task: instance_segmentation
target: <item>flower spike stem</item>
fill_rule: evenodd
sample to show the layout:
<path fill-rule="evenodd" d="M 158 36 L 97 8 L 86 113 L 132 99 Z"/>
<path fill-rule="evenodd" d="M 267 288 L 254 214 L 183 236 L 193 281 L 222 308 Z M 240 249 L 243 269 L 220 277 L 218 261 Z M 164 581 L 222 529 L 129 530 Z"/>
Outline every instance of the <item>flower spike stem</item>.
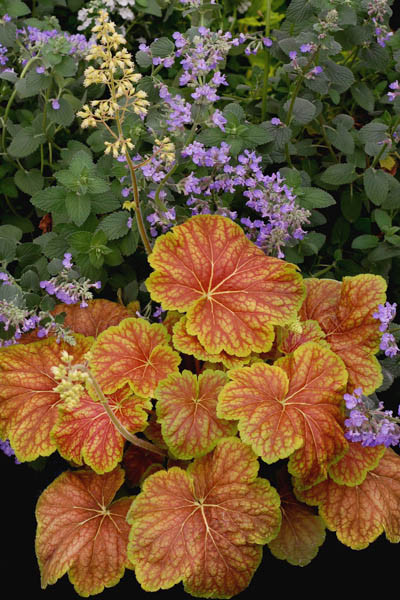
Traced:
<path fill-rule="evenodd" d="M 267 90 L 269 77 L 269 73 L 270 53 L 267 47 L 264 51 L 265 58 L 264 61 L 264 73 L 263 82 L 262 99 L 261 120 L 264 121 L 266 116 L 267 100 Z M 271 8 L 272 0 L 267 0 L 266 4 L 265 23 L 265 35 L 268 39 L 270 32 L 270 28 Z"/>
<path fill-rule="evenodd" d="M 134 166 L 128 152 L 125 154 L 130 172 L 133 190 L 134 200 L 134 206 L 135 214 L 139 232 L 147 254 L 151 254 L 152 250 L 149 238 L 147 234 L 141 211 L 140 204 L 139 194 Z"/>
<path fill-rule="evenodd" d="M 142 439 L 129 432 L 116 416 L 110 407 L 107 400 L 96 379 L 90 371 L 90 369 L 83 365 L 74 365 L 74 368 L 78 368 L 82 371 L 88 373 L 90 382 L 94 389 L 99 400 L 104 407 L 107 414 L 114 425 L 121 435 L 127 440 L 134 445 L 156 454 L 166 457 L 166 452 L 150 442 Z"/>

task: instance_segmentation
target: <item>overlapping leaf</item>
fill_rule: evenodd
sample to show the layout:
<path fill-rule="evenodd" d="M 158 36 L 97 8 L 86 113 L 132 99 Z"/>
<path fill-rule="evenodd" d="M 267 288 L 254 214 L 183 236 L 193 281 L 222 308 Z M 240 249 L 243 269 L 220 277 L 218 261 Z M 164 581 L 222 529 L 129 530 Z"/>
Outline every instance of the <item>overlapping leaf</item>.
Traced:
<path fill-rule="evenodd" d="M 284 354 L 289 354 L 306 342 L 313 341 L 325 346 L 329 347 L 327 343 L 324 339 L 325 335 L 317 321 L 309 320 L 304 322 L 300 326 L 299 331 L 293 328 L 287 327 L 279 328 L 278 339 L 279 339 L 278 350 Z"/>
<path fill-rule="evenodd" d="M 380 366 L 374 354 L 378 351 L 381 334 L 379 330 L 379 321 L 373 318 L 373 314 L 376 310 L 378 305 L 385 302 L 386 282 L 382 277 L 370 274 L 365 274 L 352 277 L 345 277 L 342 283 L 336 281 L 311 279 L 306 280 L 307 295 L 301 310 L 302 319 L 314 319 L 318 321 L 326 335 L 326 339 L 333 351 L 341 357 L 345 364 L 349 374 L 348 386 L 352 390 L 357 387 L 362 387 L 365 394 L 370 394 L 382 383 L 382 376 Z"/>
<path fill-rule="evenodd" d="M 104 475 L 98 475 L 89 470 L 67 471 L 63 473 L 43 492 L 38 501 L 36 509 L 36 516 L 38 524 L 36 539 L 36 552 L 41 574 L 42 589 L 54 583 L 67 572 L 78 594 L 86 597 L 103 591 L 104 587 L 111 587 L 117 584 L 123 575 L 126 568 L 131 567 L 126 554 L 129 532 L 129 526 L 126 521 L 126 516 L 133 498 L 122 498 L 114 502 L 112 500 L 124 481 L 124 471 L 118 467 L 113 471 Z"/>
<path fill-rule="evenodd" d="M 233 381 L 227 384 L 219 396 L 217 415 L 221 418 L 240 420 L 238 427 L 242 440 L 251 445 L 254 451 L 268 464 L 290 456 L 289 471 L 300 478 L 304 487 L 308 487 L 325 478 L 329 467 L 343 455 L 348 446 L 339 423 L 341 416 L 340 408 L 347 379 L 347 374 L 343 362 L 330 350 L 314 342 L 308 342 L 286 357 L 279 359 L 274 366 L 259 363 L 233 370 L 229 374 Z"/>
<path fill-rule="evenodd" d="M 271 540 L 278 532 L 280 524 L 279 496 L 266 479 L 257 478 L 258 466 L 257 460 L 251 449 L 236 438 L 227 438 L 218 443 L 214 451 L 192 463 L 186 471 L 176 467 L 156 473 L 145 480 L 142 493 L 136 497 L 128 514 L 128 521 L 132 523 L 128 555 L 134 565 L 137 578 L 145 590 L 150 591 L 171 587 L 182 580 L 188 593 L 199 597 L 229 598 L 246 588 L 261 559 L 262 552 L 261 545 Z"/>
<path fill-rule="evenodd" d="M 150 264 L 155 270 L 146 281 L 146 285 L 153 299 L 161 303 L 165 309 L 174 309 L 187 313 L 186 327 L 189 334 L 197 336 L 202 346 L 211 354 L 217 354 L 224 350 L 234 356 L 248 356 L 251 351 L 258 352 L 268 351 L 271 346 L 273 325 L 286 323 L 294 316 L 303 298 L 304 290 L 301 278 L 294 265 L 267 256 L 246 238 L 241 228 L 231 220 L 217 215 L 198 215 L 175 227 L 172 231 L 158 238 L 149 259 Z"/>
<path fill-rule="evenodd" d="M 59 384 L 52 375 L 51 367 L 61 365 L 61 351 L 66 350 L 72 357 L 75 364 L 83 362 L 85 353 L 89 350 L 93 339 L 76 336 L 77 344 L 73 346 L 56 342 L 55 337 L 30 344 L 12 346 L 2 349 L 0 353 L 0 438 L 9 439 L 18 459 L 22 461 L 31 461 L 40 456 L 47 456 L 56 450 L 56 446 L 50 435 L 58 416 L 58 405 L 60 401 L 60 395 L 53 390 Z"/>
<path fill-rule="evenodd" d="M 159 385 L 154 395 L 158 400 L 156 409 L 158 420 L 161 424 L 163 437 L 172 453 L 178 458 L 189 459 L 202 456 L 214 448 L 219 439 L 236 434 L 236 426 L 232 422 L 224 420 L 218 418 L 216 413 L 217 399 L 228 379 L 224 372 L 206 370 L 198 377 L 186 370 L 181 373 L 171 375 Z"/>
<path fill-rule="evenodd" d="M 358 443 L 351 442 L 349 446 L 348 450 L 344 456 L 335 464 L 330 467 L 329 472 L 330 478 L 338 484 L 350 486 L 360 485 L 364 480 L 368 472 L 374 469 L 378 464 L 385 451 L 385 447 L 383 445 L 372 447 L 365 447 Z"/>
<path fill-rule="evenodd" d="M 233 356 L 222 350 L 219 354 L 210 354 L 201 344 L 197 336 L 188 334 L 186 326 L 187 317 L 183 317 L 173 326 L 173 336 L 172 338 L 174 347 L 181 352 L 191 355 L 200 360 L 216 363 L 222 362 L 227 368 L 232 368 L 240 366 L 250 360 L 250 355 L 246 357 L 239 357 Z"/>
<path fill-rule="evenodd" d="M 305 504 L 299 502 L 294 495 L 286 472 L 286 477 L 279 476 L 279 482 L 278 489 L 281 500 L 282 523 L 278 536 L 268 544 L 273 555 L 277 558 L 288 561 L 291 565 L 304 566 L 310 563 L 313 558 L 317 555 L 319 548 L 323 543 L 325 539 L 325 525 L 320 516 L 314 514 L 313 510 Z M 280 471 L 277 475 L 281 475 Z"/>
<path fill-rule="evenodd" d="M 105 410 L 104 406 L 86 393 L 72 409 L 65 406 L 61 407 L 58 421 L 52 432 L 52 437 L 61 455 L 79 465 L 86 464 L 99 474 L 112 471 L 122 459 L 125 439 L 118 431 Z M 152 407 L 150 400 L 134 396 L 128 385 L 112 394 L 108 399 L 108 404 L 120 422 L 131 433 L 142 431 L 147 425 L 148 412 Z"/>
<path fill-rule="evenodd" d="M 104 392 L 108 395 L 128 383 L 135 393 L 140 396 L 148 397 L 152 395 L 159 382 L 172 373 L 177 372 L 180 361 L 179 355 L 168 345 L 169 337 L 164 327 L 160 324 L 150 324 L 144 319 L 129 318 L 124 320 L 117 326 L 111 327 L 99 335 L 92 348 L 90 366 Z"/>
<path fill-rule="evenodd" d="M 391 449 L 386 449 L 384 454 L 379 463 L 373 470 L 369 471 L 361 484 L 352 486 L 340 485 L 330 478 L 305 491 L 296 491 L 296 495 L 302 500 L 312 505 L 318 505 L 320 514 L 330 530 L 335 531 L 338 538 L 342 543 L 354 549 L 364 549 L 384 531 L 388 540 L 392 542 L 400 542 L 400 457 Z"/>
<path fill-rule="evenodd" d="M 88 336 L 96 337 L 103 331 L 112 326 L 118 325 L 122 320 L 132 316 L 129 310 L 120 304 L 103 299 L 96 299 L 88 302 L 88 306 L 84 309 L 80 308 L 79 304 L 72 305 L 58 304 L 51 313 L 55 315 L 65 312 L 66 316 L 63 324 L 68 327 L 73 331 Z"/>
<path fill-rule="evenodd" d="M 162 468 L 163 458 L 159 455 L 134 445 L 130 445 L 123 457 L 123 464 L 126 475 L 126 481 L 133 487 L 140 485 L 143 479 L 147 475 L 149 468 L 152 469 L 158 470 Z"/>

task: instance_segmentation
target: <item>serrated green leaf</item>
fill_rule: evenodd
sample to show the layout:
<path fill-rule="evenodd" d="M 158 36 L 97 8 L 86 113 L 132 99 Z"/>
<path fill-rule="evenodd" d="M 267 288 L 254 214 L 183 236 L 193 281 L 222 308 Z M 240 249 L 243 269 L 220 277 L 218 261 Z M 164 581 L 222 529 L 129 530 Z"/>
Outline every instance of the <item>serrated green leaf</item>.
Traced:
<path fill-rule="evenodd" d="M 371 235 L 360 235 L 353 240 L 352 244 L 352 248 L 357 249 L 362 249 L 362 250 L 374 248 L 379 245 L 379 239 L 377 236 Z"/>
<path fill-rule="evenodd" d="M 126 211 L 119 211 L 107 216 L 102 220 L 100 224 L 100 228 L 104 231 L 109 241 L 121 238 L 129 232 L 129 227 L 128 229 L 127 222 L 130 214 Z"/>
<path fill-rule="evenodd" d="M 175 50 L 175 45 L 171 40 L 166 37 L 162 37 L 150 43 L 150 48 L 151 52 L 154 57 L 159 57 L 164 58 L 172 54 L 174 54 Z"/>
<path fill-rule="evenodd" d="M 13 0 L 7 2 L 6 7 L 6 11 L 9 16 L 14 17 L 20 17 L 28 14 L 31 12 L 29 7 L 23 2 L 19 0 Z"/>
<path fill-rule="evenodd" d="M 382 261 L 391 258 L 395 257 L 400 256 L 400 248 L 391 246 L 386 242 L 382 242 L 374 249 L 368 254 L 368 260 L 373 263 Z"/>
<path fill-rule="evenodd" d="M 325 208 L 335 204 L 335 200 L 332 195 L 325 191 L 318 188 L 306 187 L 301 189 L 298 198 L 298 203 L 303 207 L 310 210 L 312 209 Z"/>
<path fill-rule="evenodd" d="M 224 140 L 225 136 L 223 132 L 217 127 L 213 128 L 209 128 L 202 131 L 196 138 L 198 142 L 203 144 L 207 146 L 215 146 L 220 144 Z"/>
<path fill-rule="evenodd" d="M 373 214 L 376 222 L 381 231 L 386 232 L 391 228 L 392 224 L 392 220 L 389 214 L 383 210 L 379 209 L 375 209 Z"/>
<path fill-rule="evenodd" d="M 24 78 L 18 80 L 15 85 L 15 89 L 16 89 L 19 97 L 24 99 L 29 97 L 36 96 L 40 91 L 48 88 L 51 82 L 51 78 L 47 75 L 38 73 L 34 70 L 29 71 Z"/>
<path fill-rule="evenodd" d="M 357 82 L 352 86 L 350 90 L 353 97 L 357 104 L 369 112 L 373 112 L 375 104 L 375 99 L 373 94 L 369 87 L 363 82 Z"/>
<path fill-rule="evenodd" d="M 265 144 L 273 140 L 274 138 L 271 132 L 261 125 L 250 125 L 240 136 L 244 141 L 252 147 L 260 145 Z"/>
<path fill-rule="evenodd" d="M 287 20 L 297 24 L 297 25 L 302 23 L 308 19 L 313 13 L 312 4 L 311 0 L 292 0 L 289 5 L 287 9 L 286 16 Z"/>
<path fill-rule="evenodd" d="M 51 259 L 55 258 L 62 259 L 65 252 L 67 252 L 69 246 L 67 241 L 62 236 L 56 235 L 51 237 L 47 243 L 41 248 L 46 257 Z"/>
<path fill-rule="evenodd" d="M 59 104 L 59 109 L 56 110 L 53 108 L 51 102 L 48 108 L 48 114 L 49 120 L 62 126 L 67 127 L 72 123 L 75 117 L 75 114 L 71 106 L 65 98 L 61 98 L 58 100 Z"/>
<path fill-rule="evenodd" d="M 314 231 L 308 233 L 304 238 L 301 243 L 301 251 L 304 256 L 310 256 L 314 254 L 318 254 L 319 251 L 323 245 L 326 239 L 325 235 Z"/>
<path fill-rule="evenodd" d="M 59 186 L 53 186 L 40 191 L 35 193 L 30 200 L 33 205 L 37 208 L 46 212 L 62 212 L 65 208 L 65 203 L 66 193 L 65 189 Z"/>
<path fill-rule="evenodd" d="M 354 140 L 351 134 L 347 129 L 340 125 L 339 124 L 336 130 L 330 127 L 325 127 L 326 134 L 328 139 L 333 146 L 345 154 L 352 155 L 354 152 L 355 147 Z"/>
<path fill-rule="evenodd" d="M 118 197 L 115 196 L 111 193 L 108 192 L 103 194 L 98 194 L 95 196 L 92 195 L 91 198 L 92 212 L 96 214 L 104 214 L 121 208 L 121 202 Z"/>
<path fill-rule="evenodd" d="M 89 252 L 91 246 L 92 232 L 80 231 L 72 234 L 69 238 L 69 242 L 72 248 L 78 252 L 83 254 Z"/>
<path fill-rule="evenodd" d="M 119 247 L 121 252 L 124 256 L 129 256 L 133 254 L 136 250 L 138 245 L 139 239 L 139 233 L 136 224 L 132 226 L 131 231 L 121 239 L 119 243 Z"/>
<path fill-rule="evenodd" d="M 83 196 L 71 193 L 68 193 L 65 200 L 65 204 L 68 215 L 72 222 L 76 224 L 79 227 L 85 222 L 89 215 L 91 211 L 91 204 L 89 196 Z"/>
<path fill-rule="evenodd" d="M 316 113 L 316 106 L 306 99 L 297 97 L 294 102 L 292 114 L 292 119 L 296 122 L 303 125 L 308 123 L 313 120 Z M 288 113 L 291 102 L 292 101 L 288 100 L 283 107 L 286 112 Z"/>
<path fill-rule="evenodd" d="M 387 132 L 388 126 L 385 124 L 377 121 L 373 121 L 362 127 L 359 131 L 359 137 L 361 141 L 365 144 L 370 143 L 376 144 L 384 140 L 387 136 Z"/>
<path fill-rule="evenodd" d="M 44 179 L 42 175 L 39 170 L 35 169 L 31 169 L 30 171 L 26 171 L 18 170 L 14 176 L 14 180 L 19 189 L 25 193 L 31 196 L 39 191 L 43 188 L 44 183 Z"/>
<path fill-rule="evenodd" d="M 136 62 L 139 66 L 140 67 L 145 69 L 150 67 L 152 64 L 152 59 L 150 55 L 143 51 L 139 51 L 135 53 L 135 58 Z"/>
<path fill-rule="evenodd" d="M 39 282 L 39 278 L 36 272 L 32 270 L 27 270 L 29 271 L 25 271 L 21 277 L 20 284 L 23 289 L 28 290 L 38 291 L 40 288 Z"/>
<path fill-rule="evenodd" d="M 387 196 L 388 192 L 388 184 L 387 180 L 386 175 L 382 170 L 376 170 L 371 167 L 364 172 L 363 180 L 365 192 L 367 196 L 376 206 L 380 206 L 385 200 Z"/>
<path fill-rule="evenodd" d="M 8 148 L 8 151 L 10 155 L 16 158 L 23 158 L 28 156 L 37 150 L 41 143 L 43 143 L 47 140 L 43 134 L 36 134 L 30 126 L 19 130 L 13 138 Z"/>
<path fill-rule="evenodd" d="M 236 118 L 239 123 L 240 123 L 244 120 L 245 116 L 244 110 L 243 109 L 239 104 L 235 103 L 228 103 L 223 110 L 223 114 L 228 121 L 229 122 L 232 117 L 232 116 Z"/>
<path fill-rule="evenodd" d="M 355 80 L 352 71 L 347 67 L 340 65 L 329 59 L 324 62 L 324 74 L 330 81 L 335 90 L 339 93 L 342 93 L 348 89 L 353 85 Z"/>
<path fill-rule="evenodd" d="M 108 182 L 98 177 L 89 176 L 87 180 L 87 188 L 89 194 L 99 194 L 106 193 L 111 188 Z"/>
<path fill-rule="evenodd" d="M 54 67 L 54 72 L 64 77 L 73 77 L 77 70 L 77 62 L 70 56 L 63 56 L 61 62 Z"/>
<path fill-rule="evenodd" d="M 341 163 L 339 164 L 330 166 L 322 173 L 321 177 L 321 181 L 328 184 L 336 185 L 340 185 L 350 183 L 355 180 L 357 176 L 354 165 L 351 163 Z"/>

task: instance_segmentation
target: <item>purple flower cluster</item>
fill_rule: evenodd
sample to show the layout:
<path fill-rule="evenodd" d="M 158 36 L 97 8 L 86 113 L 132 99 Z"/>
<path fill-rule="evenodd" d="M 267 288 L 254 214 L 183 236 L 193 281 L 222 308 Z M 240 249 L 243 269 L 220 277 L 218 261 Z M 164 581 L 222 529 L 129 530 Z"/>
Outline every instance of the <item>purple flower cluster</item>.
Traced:
<path fill-rule="evenodd" d="M 58 299 L 67 304 L 75 304 L 79 302 L 82 309 L 88 306 L 87 300 L 93 299 L 92 293 L 89 288 L 101 289 L 101 282 L 90 283 L 90 281 L 83 278 L 76 280 L 71 280 L 70 275 L 70 271 L 73 265 L 71 261 L 72 255 L 69 253 L 64 254 L 63 268 L 59 274 L 49 280 L 40 281 L 40 287 L 46 291 L 50 295 L 55 295 Z"/>
<path fill-rule="evenodd" d="M 166 233 L 172 226 L 176 225 L 176 212 L 175 207 L 169 207 L 165 204 L 166 192 L 161 190 L 159 194 L 159 200 L 158 205 L 155 201 L 156 190 L 151 190 L 148 195 L 149 203 L 153 208 L 153 212 L 146 217 L 148 222 L 150 223 L 150 233 L 152 237 L 157 237 L 161 233 Z"/>
<path fill-rule="evenodd" d="M 164 67 L 169 68 L 173 66 L 175 59 L 174 55 L 164 57 L 154 56 L 152 54 L 151 48 L 145 43 L 141 43 L 139 46 L 139 50 L 144 53 L 148 55 L 151 59 L 154 66 L 162 65 Z M 157 41 L 158 37 L 153 40 Z"/>
<path fill-rule="evenodd" d="M 192 123 L 191 108 L 191 104 L 178 94 L 174 96 L 168 91 L 168 87 L 164 84 L 160 84 L 160 88 L 159 92 L 160 96 L 164 101 L 167 106 L 167 114 L 165 120 L 168 132 L 179 132 L 184 130 L 184 126 Z"/>
<path fill-rule="evenodd" d="M 389 84 L 389 88 L 394 91 L 392 91 L 387 93 L 387 94 L 389 101 L 394 101 L 396 97 L 400 95 L 400 86 L 398 80 L 397 80 Z"/>
<path fill-rule="evenodd" d="M 275 254 L 283 259 L 282 247 L 290 241 L 302 239 L 306 233 L 301 226 L 308 222 L 309 212 L 296 204 L 296 197 L 278 172 L 271 175 L 264 175 L 260 165 L 262 158 L 254 152 L 246 150 L 238 156 L 238 162 L 235 166 L 231 164 L 230 146 L 223 142 L 220 148 L 216 147 L 205 149 L 203 144 L 195 142 L 182 150 L 182 157 L 190 157 L 194 164 L 212 169 L 211 174 L 198 177 L 192 172 L 178 183 L 178 187 L 188 198 L 187 203 L 193 214 L 217 213 L 234 219 L 238 216 L 221 205 L 219 197 L 224 191 L 233 194 L 238 190 L 248 199 L 246 204 L 261 216 L 254 221 L 247 217 L 240 219 L 248 237 L 268 254 Z"/>
<path fill-rule="evenodd" d="M 14 303 L 4 300 L 0 300 L 0 321 L 3 325 L 5 331 L 9 331 L 10 327 L 14 332 L 12 337 L 7 340 L 0 340 L 0 347 L 16 344 L 23 334 L 36 328 L 40 321 L 40 318 L 32 311 L 28 310 L 25 308 L 20 308 Z"/>
<path fill-rule="evenodd" d="M 5 66 L 8 61 L 8 57 L 4 55 L 7 53 L 7 47 L 6 47 L 1 44 L 0 45 L 0 66 Z"/>
<path fill-rule="evenodd" d="M 362 388 L 356 388 L 352 394 L 344 394 L 344 399 L 348 413 L 348 417 L 345 421 L 346 428 L 345 437 L 352 442 L 359 442 L 364 446 L 373 446 L 384 445 L 385 447 L 398 445 L 400 441 L 400 434 L 399 417 L 393 417 L 393 412 L 390 410 L 384 410 L 383 402 L 379 402 L 378 407 L 372 406 L 372 401 L 362 395 Z"/>
<path fill-rule="evenodd" d="M 374 318 L 380 320 L 379 330 L 383 333 L 380 344 L 380 349 L 385 352 L 386 357 L 394 357 L 400 350 L 397 345 L 393 334 L 387 332 L 387 329 L 393 319 L 395 318 L 397 305 L 396 303 L 391 304 L 387 301 L 385 305 L 379 304 L 378 309 L 373 315 Z"/>
<path fill-rule="evenodd" d="M 377 42 L 381 47 L 385 47 L 386 43 L 393 35 L 393 34 L 384 23 L 386 17 L 389 13 L 390 9 L 388 5 L 387 0 L 374 0 L 368 3 L 368 14 L 371 18 L 372 23 L 375 28 L 375 33 Z"/>
<path fill-rule="evenodd" d="M 4 441 L 0 439 L 0 449 L 6 456 L 10 457 L 15 456 L 15 453 L 13 449 L 10 444 L 9 440 L 4 440 Z M 21 464 L 21 463 L 16 457 L 15 460 L 15 464 Z"/>

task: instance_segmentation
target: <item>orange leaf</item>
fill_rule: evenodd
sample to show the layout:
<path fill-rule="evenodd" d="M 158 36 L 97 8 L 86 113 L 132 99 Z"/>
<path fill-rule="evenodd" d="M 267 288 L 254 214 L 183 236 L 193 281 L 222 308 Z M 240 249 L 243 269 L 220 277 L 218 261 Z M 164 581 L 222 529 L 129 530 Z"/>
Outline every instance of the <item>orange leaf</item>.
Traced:
<path fill-rule="evenodd" d="M 96 337 L 110 326 L 118 325 L 122 320 L 132 316 L 130 311 L 121 304 L 102 299 L 90 300 L 86 308 L 80 308 L 79 304 L 72 305 L 60 304 L 56 306 L 52 312 L 53 316 L 63 312 L 67 314 L 63 324 L 68 327 L 73 331 L 88 336 Z"/>
<path fill-rule="evenodd" d="M 54 583 L 66 573 L 78 594 L 85 597 L 102 592 L 104 588 L 116 585 L 122 577 L 126 567 L 130 567 L 126 554 L 129 531 L 129 526 L 126 521 L 126 516 L 133 498 L 122 498 L 112 503 L 112 499 L 124 481 L 124 471 L 118 467 L 113 471 L 104 475 L 97 475 L 89 470 L 69 471 L 64 472 L 43 492 L 38 501 L 36 509 L 36 516 L 38 523 L 36 539 L 36 552 L 41 573 L 42 589 Z"/>
<path fill-rule="evenodd" d="M 360 485 L 364 480 L 368 472 L 377 466 L 385 451 L 385 447 L 381 445 L 373 447 L 363 447 L 360 443 L 350 442 L 348 452 L 335 464 L 330 467 L 329 471 L 329 475 L 337 484 L 351 486 Z"/>
<path fill-rule="evenodd" d="M 335 531 L 338 538 L 343 544 L 357 550 L 365 548 L 385 531 L 387 539 L 391 542 L 400 542 L 400 457 L 391 449 L 386 449 L 384 454 L 379 463 L 373 470 L 369 471 L 361 484 L 350 486 L 337 484 L 330 478 L 308 490 L 295 493 L 300 499 L 310 504 L 319 506 L 319 511 L 327 526 L 330 530 Z"/>
<path fill-rule="evenodd" d="M 345 277 L 342 283 L 329 280 L 306 279 L 305 283 L 307 290 L 307 295 L 301 310 L 302 319 L 314 319 L 318 321 L 326 335 L 326 340 L 333 351 L 341 357 L 345 364 L 349 374 L 348 386 L 351 391 L 357 387 L 362 387 L 364 393 L 368 395 L 381 385 L 382 379 L 381 369 L 378 361 L 374 355 L 379 349 L 381 334 L 379 330 L 379 321 L 373 318 L 373 313 L 377 310 L 378 304 L 384 304 L 386 297 L 386 281 L 379 275 L 363 274 L 352 277 Z"/>
<path fill-rule="evenodd" d="M 93 340 L 76 335 L 76 346 L 59 343 L 53 338 L 46 339 L 31 344 L 10 346 L 1 350 L 0 355 L 0 438 L 9 439 L 18 459 L 22 461 L 33 461 L 39 456 L 47 456 L 56 450 L 56 445 L 51 439 L 50 434 L 57 420 L 60 395 L 52 390 L 60 383 L 54 379 L 51 368 L 61 364 L 61 351 L 66 350 L 72 357 L 75 364 L 83 362 L 85 353 L 89 350 Z"/>
<path fill-rule="evenodd" d="M 145 480 L 142 492 L 136 497 L 128 514 L 128 520 L 132 525 L 128 555 L 135 567 L 136 576 L 143 589 L 150 591 L 169 588 L 182 580 L 188 593 L 199 597 L 230 598 L 247 587 L 261 559 L 262 551 L 260 544 L 265 544 L 277 534 L 280 524 L 279 496 L 266 479 L 257 478 L 258 462 L 251 449 L 236 438 L 226 438 L 210 453 L 191 464 L 186 471 L 176 467 L 156 473 Z"/>
<path fill-rule="evenodd" d="M 158 238 L 148 261 L 155 270 L 145 282 L 153 300 L 161 303 L 164 308 L 187 312 L 187 330 L 190 335 L 197 336 L 202 346 L 211 354 L 218 354 L 224 350 L 234 356 L 248 356 L 251 351 L 258 352 L 268 351 L 271 346 L 273 325 L 287 322 L 294 316 L 302 301 L 304 294 L 301 276 L 293 265 L 266 255 L 246 238 L 241 228 L 228 218 L 216 215 L 198 215 L 175 227 L 172 231 Z"/>
<path fill-rule="evenodd" d="M 113 470 L 122 459 L 125 439 L 117 430 L 107 414 L 103 405 L 86 394 L 72 410 L 64 406 L 60 407 L 60 417 L 52 433 L 52 437 L 61 455 L 79 465 L 86 464 L 99 474 Z M 142 431 L 147 425 L 148 414 L 145 409 L 150 411 L 152 407 L 150 400 L 134 396 L 130 388 L 127 386 L 115 392 L 108 400 L 109 406 L 122 424 L 132 433 Z"/>
<path fill-rule="evenodd" d="M 158 420 L 161 424 L 163 437 L 175 457 L 183 459 L 189 459 L 202 456 L 214 448 L 220 438 L 236 434 L 236 427 L 233 423 L 219 419 L 216 413 L 216 408 L 218 396 L 227 381 L 227 375 L 221 371 L 206 370 L 198 377 L 186 370 L 181 373 L 170 375 L 159 385 L 154 395 L 158 401 L 156 407 Z"/>
<path fill-rule="evenodd" d="M 285 477 L 280 476 L 280 483 L 278 487 L 281 500 L 282 524 L 278 536 L 268 544 L 269 548 L 274 556 L 279 559 L 284 560 L 295 566 L 306 566 L 317 555 L 319 548 L 323 543 L 325 539 L 325 525 L 320 516 L 314 514 L 313 509 L 304 504 L 299 502 L 294 495 L 286 472 Z"/>
<path fill-rule="evenodd" d="M 230 371 L 229 375 L 233 381 L 227 384 L 219 396 L 217 415 L 222 418 L 239 420 L 238 428 L 243 441 L 251 445 L 254 451 L 268 464 L 290 456 L 289 472 L 301 478 L 305 488 L 327 477 L 327 468 L 343 455 L 348 445 L 339 422 L 341 414 L 340 409 L 347 378 L 347 373 L 341 360 L 330 350 L 314 342 L 307 342 L 287 357 L 279 359 L 274 366 L 260 363 Z"/>
<path fill-rule="evenodd" d="M 241 365 L 249 361 L 252 355 L 245 357 L 239 357 L 233 356 L 222 350 L 219 354 L 210 354 L 201 344 L 197 336 L 191 335 L 187 332 L 186 325 L 187 317 L 183 317 L 173 326 L 173 344 L 176 349 L 186 354 L 195 356 L 195 358 L 204 361 L 209 361 L 213 363 L 217 363 L 221 362 L 228 368 L 233 368 Z"/>
<path fill-rule="evenodd" d="M 123 320 L 118 326 L 111 327 L 99 335 L 92 348 L 90 366 L 97 380 L 105 393 L 109 394 L 128 383 L 137 395 L 147 397 L 152 395 L 159 382 L 172 373 L 177 371 L 180 360 L 179 355 L 171 349 L 168 343 L 169 337 L 164 327 L 160 324 L 150 324 L 144 319 L 131 318 Z"/>
<path fill-rule="evenodd" d="M 330 347 L 324 339 L 325 335 L 317 321 L 309 320 L 301 323 L 301 331 L 292 330 L 289 326 L 280 328 L 278 335 L 279 339 L 278 350 L 284 354 L 289 354 L 291 353 L 303 344 L 309 341 L 314 341 L 326 347 Z"/>

